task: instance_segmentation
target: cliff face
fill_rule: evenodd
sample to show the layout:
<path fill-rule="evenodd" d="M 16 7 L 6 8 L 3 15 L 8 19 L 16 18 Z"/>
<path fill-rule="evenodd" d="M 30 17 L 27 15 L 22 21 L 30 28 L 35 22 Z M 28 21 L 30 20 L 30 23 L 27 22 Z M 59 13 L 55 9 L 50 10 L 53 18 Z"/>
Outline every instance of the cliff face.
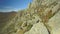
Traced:
<path fill-rule="evenodd" d="M 60 26 L 59 28 L 60 20 L 60 15 L 59 17 L 60 13 L 60 0 L 33 0 L 33 2 L 29 4 L 28 8 L 24 10 L 19 11 L 17 15 L 10 21 L 9 20 L 9 24 L 8 22 L 5 27 L 2 29 L 1 34 L 60 34 L 59 32 L 60 32 L 59 30 Z M 58 29 L 57 30 L 57 28 L 58 28 Z"/>

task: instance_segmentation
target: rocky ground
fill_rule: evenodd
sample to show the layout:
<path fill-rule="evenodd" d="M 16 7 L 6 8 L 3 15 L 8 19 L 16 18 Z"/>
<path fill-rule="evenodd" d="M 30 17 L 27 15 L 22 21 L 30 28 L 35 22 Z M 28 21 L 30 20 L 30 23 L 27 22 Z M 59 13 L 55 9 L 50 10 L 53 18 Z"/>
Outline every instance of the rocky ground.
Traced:
<path fill-rule="evenodd" d="M 60 0 L 33 0 L 33 2 L 31 3 L 29 3 L 28 7 L 26 9 L 18 11 L 18 15 L 17 13 L 16 15 L 10 22 L 9 20 L 9 24 L 8 22 L 4 28 L 2 28 L 1 34 L 60 34 L 60 15 L 59 17 L 60 13 Z"/>

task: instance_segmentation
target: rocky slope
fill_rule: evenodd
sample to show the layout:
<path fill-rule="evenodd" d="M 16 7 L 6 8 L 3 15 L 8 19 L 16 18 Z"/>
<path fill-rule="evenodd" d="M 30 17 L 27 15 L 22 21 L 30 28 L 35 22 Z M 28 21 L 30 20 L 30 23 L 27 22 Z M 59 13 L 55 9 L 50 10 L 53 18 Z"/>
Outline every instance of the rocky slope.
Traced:
<path fill-rule="evenodd" d="M 5 27 L 2 29 L 1 34 L 60 34 L 60 15 L 59 17 L 60 13 L 60 0 L 33 0 L 33 2 L 28 5 L 27 9 L 26 9 L 19 11 L 17 15 L 10 21 L 9 20 L 9 24 L 8 22 Z"/>

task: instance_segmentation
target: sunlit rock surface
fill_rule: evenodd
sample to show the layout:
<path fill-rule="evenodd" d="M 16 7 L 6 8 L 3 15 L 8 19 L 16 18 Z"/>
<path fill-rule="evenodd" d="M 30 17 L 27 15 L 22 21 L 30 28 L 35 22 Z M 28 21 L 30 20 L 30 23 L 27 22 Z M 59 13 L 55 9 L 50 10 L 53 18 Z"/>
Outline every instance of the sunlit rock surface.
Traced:
<path fill-rule="evenodd" d="M 5 27 L 2 28 L 1 34 L 60 34 L 60 0 L 33 0 L 33 2 L 29 4 L 30 5 L 26 8 L 28 9 L 20 10 L 16 16 L 10 21 L 9 20 L 9 24 L 8 22 Z"/>
<path fill-rule="evenodd" d="M 48 24 L 51 26 L 52 30 L 52 32 L 51 30 L 52 34 L 60 34 L 60 10 L 57 14 L 56 12 L 56 15 L 55 15 L 49 20 Z"/>
<path fill-rule="evenodd" d="M 24 34 L 48 34 L 48 32 L 46 28 L 43 24 L 44 23 L 36 23 L 38 24 L 34 24 L 30 31 L 29 31 Z"/>

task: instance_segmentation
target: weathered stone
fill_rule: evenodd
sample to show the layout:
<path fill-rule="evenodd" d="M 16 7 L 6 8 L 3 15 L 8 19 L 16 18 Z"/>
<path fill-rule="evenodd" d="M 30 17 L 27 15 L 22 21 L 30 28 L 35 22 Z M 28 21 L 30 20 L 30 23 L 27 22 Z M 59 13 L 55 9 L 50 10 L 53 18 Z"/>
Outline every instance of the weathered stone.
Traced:
<path fill-rule="evenodd" d="M 60 11 L 54 15 L 49 21 L 48 23 L 51 28 L 52 28 L 51 32 L 53 33 L 51 34 L 60 34 Z"/>
<path fill-rule="evenodd" d="M 34 24 L 30 31 L 29 31 L 24 34 L 48 34 L 48 32 L 46 28 L 43 23 L 36 23 L 38 24 Z"/>
<path fill-rule="evenodd" d="M 10 34 L 60 34 L 60 16 L 59 15 L 60 15 L 60 11 L 59 11 L 60 10 L 60 0 L 33 0 L 33 2 L 31 4 L 29 4 L 28 8 L 26 10 L 21 10 L 20 12 L 19 11 L 15 18 L 10 21 L 2 30 L 3 31 L 2 33 L 5 32 L 6 34 L 8 34 L 8 33 Z M 11 27 L 10 25 L 12 25 L 13 26 L 14 25 L 14 28 L 12 28 L 12 29 L 10 28 L 11 30 L 8 31 L 8 33 L 4 31 L 7 31 L 6 29 L 9 29 L 9 27 Z M 12 29 L 16 29 L 10 33 L 9 33 L 9 31 L 11 31 Z M 12 24 L 13 24 L 13 25 Z"/>

